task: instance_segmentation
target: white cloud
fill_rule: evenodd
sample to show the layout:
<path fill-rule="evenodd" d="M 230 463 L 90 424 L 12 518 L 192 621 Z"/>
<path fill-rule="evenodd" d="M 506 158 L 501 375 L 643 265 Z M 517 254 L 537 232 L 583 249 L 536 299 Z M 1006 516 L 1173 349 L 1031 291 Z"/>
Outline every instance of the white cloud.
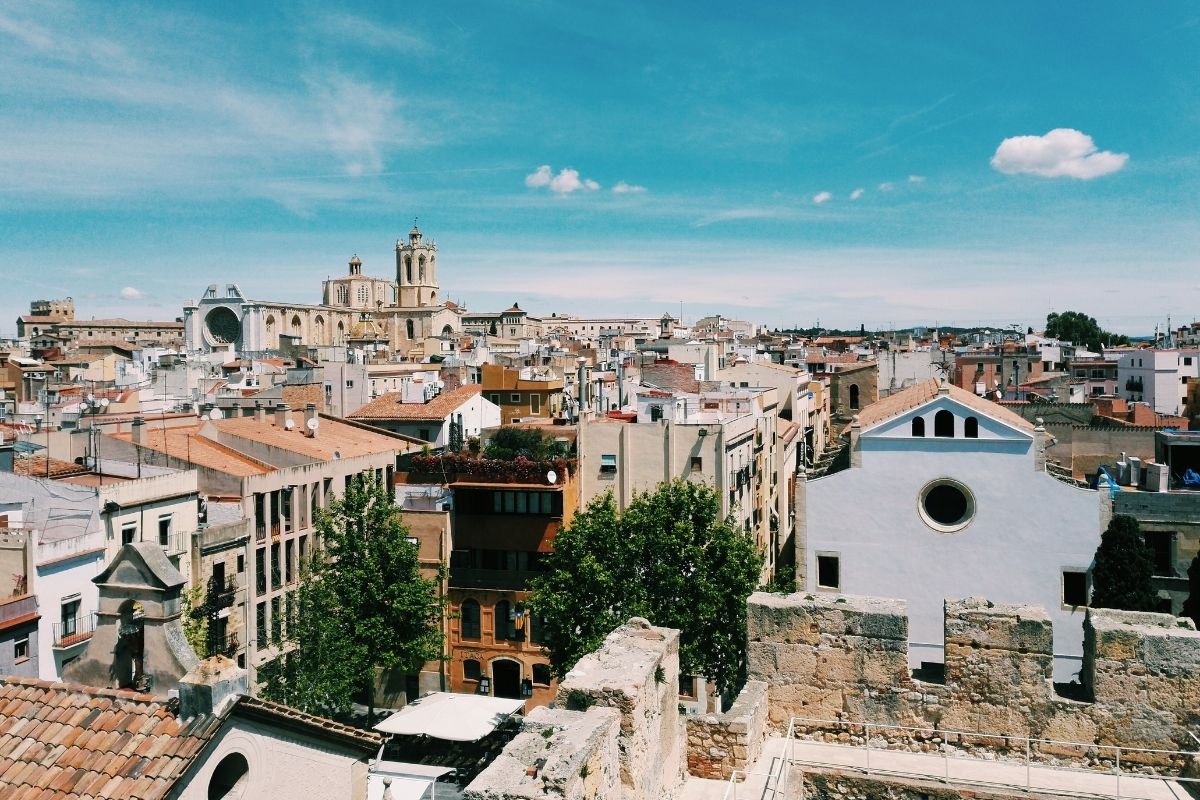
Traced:
<path fill-rule="evenodd" d="M 550 165 L 542 165 L 536 170 L 525 177 L 525 185 L 530 188 L 540 188 L 545 187 L 556 194 L 564 196 L 580 190 L 596 191 L 602 187 L 596 180 L 588 178 L 581 178 L 578 170 L 567 168 L 562 169 L 555 175 Z"/>
<path fill-rule="evenodd" d="M 620 181 L 612 187 L 612 191 L 617 194 L 632 193 L 643 193 L 647 191 L 645 187 L 640 185 L 630 184 L 624 181 Z"/>
<path fill-rule="evenodd" d="M 879 191 L 884 192 L 889 192 L 893 190 L 894 186 L 891 182 L 883 182 L 878 185 Z"/>
<path fill-rule="evenodd" d="M 812 197 L 812 202 L 816 204 L 822 204 L 827 202 L 832 199 L 833 195 L 827 191 L 822 191 Z"/>
<path fill-rule="evenodd" d="M 863 195 L 865 190 L 862 188 L 857 188 L 851 192 L 849 197 L 853 201 L 860 199 Z"/>
<path fill-rule="evenodd" d="M 913 183 L 921 183 L 925 182 L 926 178 L 922 175 L 908 175 L 908 182 Z"/>
<path fill-rule="evenodd" d="M 1006 138 L 999 145 L 990 163 L 993 169 L 1005 174 L 1030 174 L 1048 178 L 1065 177 L 1087 180 L 1119 171 L 1128 162 L 1129 154 L 1098 151 L 1091 137 L 1075 129 L 1057 128 L 1042 136 L 1019 136 Z"/>
<path fill-rule="evenodd" d="M 525 177 L 525 185 L 530 188 L 535 188 L 547 186 L 551 183 L 552 175 L 550 165 L 541 165 L 536 170 Z"/>
<path fill-rule="evenodd" d="M 128 286 L 121 289 L 119 293 L 120 297 L 125 300 L 135 301 L 145 299 L 145 294 L 137 288 L 130 286 Z"/>

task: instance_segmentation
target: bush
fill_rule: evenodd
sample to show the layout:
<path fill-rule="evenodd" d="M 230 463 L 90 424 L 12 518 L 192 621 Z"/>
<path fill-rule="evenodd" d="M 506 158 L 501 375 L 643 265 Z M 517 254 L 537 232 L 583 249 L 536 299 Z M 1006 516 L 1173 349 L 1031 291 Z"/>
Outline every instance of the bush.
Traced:
<path fill-rule="evenodd" d="M 1155 611 L 1159 603 L 1151 585 L 1154 564 L 1152 553 L 1143 541 L 1137 520 L 1127 515 L 1115 515 L 1104 533 L 1094 559 L 1092 606 L 1132 611 Z"/>

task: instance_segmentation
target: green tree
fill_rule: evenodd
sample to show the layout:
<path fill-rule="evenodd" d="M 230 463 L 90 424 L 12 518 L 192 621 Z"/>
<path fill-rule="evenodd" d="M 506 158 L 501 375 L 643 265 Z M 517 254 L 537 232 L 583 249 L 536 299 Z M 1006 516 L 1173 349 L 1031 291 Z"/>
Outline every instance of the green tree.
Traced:
<path fill-rule="evenodd" d="M 1089 350 L 1098 351 L 1107 346 L 1125 345 L 1130 342 L 1126 336 L 1114 334 L 1103 330 L 1094 318 L 1080 312 L 1067 311 L 1060 313 L 1053 312 L 1047 315 L 1045 334 L 1048 337 L 1069 341 L 1077 345 L 1085 345 Z"/>
<path fill-rule="evenodd" d="M 1154 564 L 1152 552 L 1144 543 L 1136 518 L 1125 515 L 1115 515 L 1105 531 L 1094 558 L 1093 575 L 1092 606 L 1133 611 L 1154 611 L 1157 607 L 1157 598 L 1151 587 Z"/>
<path fill-rule="evenodd" d="M 594 500 L 557 534 L 548 572 L 533 581 L 530 605 L 543 621 L 543 644 L 549 652 L 552 671 L 561 677 L 584 655 L 596 649 L 611 631 L 633 616 L 645 617 L 657 625 L 681 629 L 680 667 L 685 674 L 702 674 L 715 681 L 721 692 L 729 692 L 745 677 L 746 599 L 758 583 L 762 562 L 749 535 L 719 514 L 720 504 L 714 489 L 679 479 L 635 496 L 624 513 L 619 513 L 610 492 Z"/>
<path fill-rule="evenodd" d="M 322 544 L 302 568 L 302 582 L 293 599 L 288 597 L 286 618 L 278 642 L 285 654 L 259 670 L 265 697 L 309 712 L 342 719 L 350 717 L 354 698 L 363 697 L 368 707 L 368 725 L 374 718 L 377 670 L 418 671 L 425 662 L 442 658 L 443 638 L 440 625 L 445 603 L 439 592 L 439 581 L 421 576 L 417 545 L 408 541 L 409 531 L 403 523 L 387 486 L 375 478 L 351 480 L 343 497 L 316 513 L 315 526 Z"/>
<path fill-rule="evenodd" d="M 1190 617 L 1199 629 L 1200 627 L 1200 552 L 1191 562 L 1187 573 L 1189 588 L 1189 597 L 1185 602 L 1182 610 L 1183 616 Z"/>
<path fill-rule="evenodd" d="M 567 448 L 561 443 L 545 437 L 541 431 L 533 428 L 500 427 L 488 442 L 484 450 L 484 457 L 505 460 L 510 460 L 520 457 L 535 461 L 542 461 L 567 455 Z"/>

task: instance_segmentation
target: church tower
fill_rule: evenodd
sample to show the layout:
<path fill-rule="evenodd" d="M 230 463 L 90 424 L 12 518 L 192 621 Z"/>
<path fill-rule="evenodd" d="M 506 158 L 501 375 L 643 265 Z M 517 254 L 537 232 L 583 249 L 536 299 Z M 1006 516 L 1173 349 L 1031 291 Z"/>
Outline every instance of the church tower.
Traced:
<path fill-rule="evenodd" d="M 423 241 L 423 236 L 415 223 L 408 235 L 408 241 L 398 240 L 396 246 L 398 297 L 398 306 L 402 308 L 417 308 L 435 306 L 440 302 L 436 260 L 437 250 L 436 243 Z"/>

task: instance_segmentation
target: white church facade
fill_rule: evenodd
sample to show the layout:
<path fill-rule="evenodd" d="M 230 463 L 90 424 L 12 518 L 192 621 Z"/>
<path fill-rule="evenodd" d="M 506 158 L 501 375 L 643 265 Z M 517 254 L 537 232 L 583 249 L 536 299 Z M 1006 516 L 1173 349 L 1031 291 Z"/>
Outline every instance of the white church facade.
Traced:
<path fill-rule="evenodd" d="M 1081 670 L 1083 623 L 1088 599 L 1088 574 L 1109 509 L 1100 492 L 1079 488 L 1048 475 L 1044 468 L 1045 431 L 1007 409 L 934 379 L 917 385 L 867 407 L 851 426 L 850 468 L 808 481 L 801 489 L 797 568 L 803 590 L 898 598 L 908 602 L 910 667 L 935 671 L 944 662 L 943 600 L 980 596 L 996 602 L 1040 605 L 1054 622 L 1054 681 L 1071 682 Z"/>

